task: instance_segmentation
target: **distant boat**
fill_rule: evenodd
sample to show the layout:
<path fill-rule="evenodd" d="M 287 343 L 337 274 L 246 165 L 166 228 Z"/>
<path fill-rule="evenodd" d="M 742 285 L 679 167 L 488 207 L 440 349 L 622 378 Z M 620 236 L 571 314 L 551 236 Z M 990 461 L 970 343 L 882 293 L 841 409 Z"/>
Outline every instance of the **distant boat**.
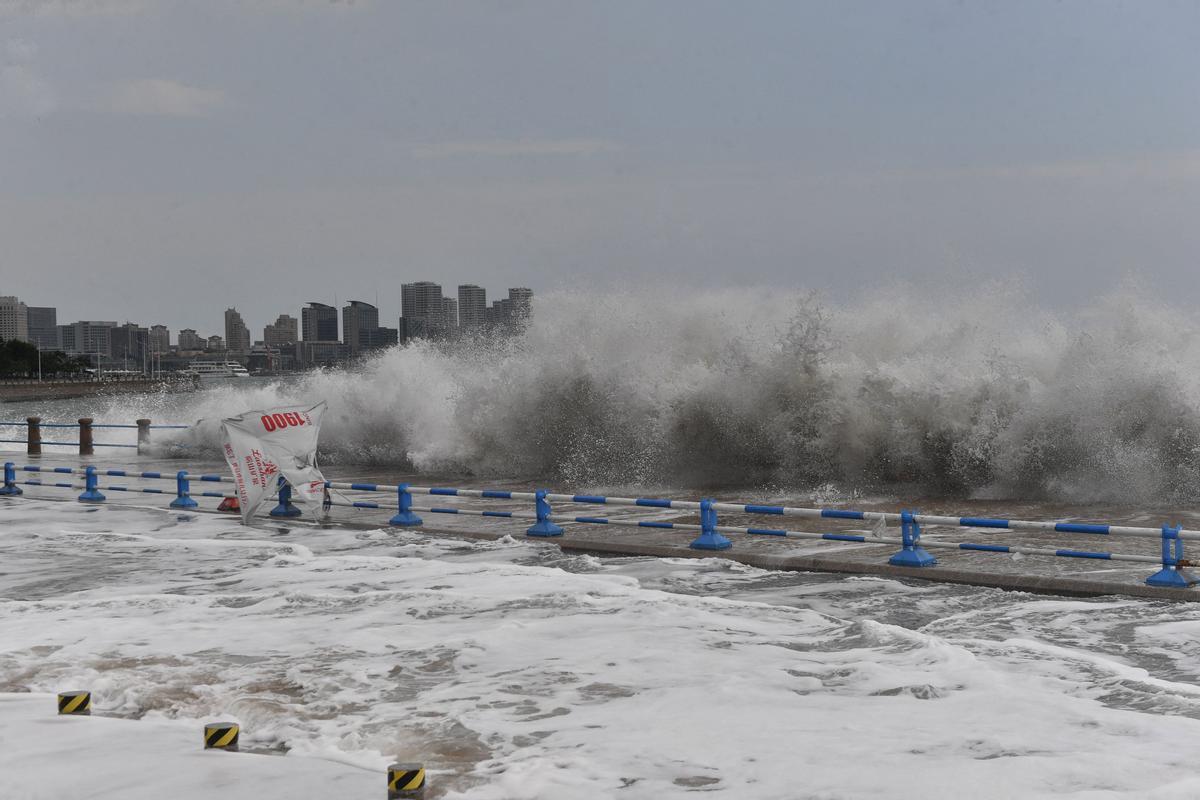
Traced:
<path fill-rule="evenodd" d="M 247 379 L 251 376 L 244 366 L 235 362 L 196 361 L 191 363 L 187 369 L 180 371 L 181 375 L 190 377 L 200 384 L 212 383 L 243 379 Z"/>

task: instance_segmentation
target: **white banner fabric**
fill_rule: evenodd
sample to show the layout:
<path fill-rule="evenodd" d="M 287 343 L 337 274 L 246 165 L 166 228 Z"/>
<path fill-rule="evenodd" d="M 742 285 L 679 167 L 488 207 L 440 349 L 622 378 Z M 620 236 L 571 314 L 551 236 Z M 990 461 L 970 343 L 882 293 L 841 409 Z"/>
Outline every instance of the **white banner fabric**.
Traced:
<path fill-rule="evenodd" d="M 323 499 L 325 479 L 316 464 L 316 452 L 321 418 L 327 406 L 322 402 L 312 406 L 293 406 L 263 410 L 253 410 L 222 421 L 224 453 L 235 479 L 242 518 L 245 523 L 261 508 L 275 490 L 280 474 L 291 485 L 294 500 L 319 502 Z"/>

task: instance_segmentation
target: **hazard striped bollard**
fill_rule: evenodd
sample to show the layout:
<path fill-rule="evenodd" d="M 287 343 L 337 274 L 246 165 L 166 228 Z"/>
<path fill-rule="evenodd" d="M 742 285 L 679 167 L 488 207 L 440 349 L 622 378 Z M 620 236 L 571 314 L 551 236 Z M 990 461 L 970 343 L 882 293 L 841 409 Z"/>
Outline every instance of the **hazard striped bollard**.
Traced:
<path fill-rule="evenodd" d="M 388 800 L 395 800 L 399 798 L 424 798 L 425 772 L 423 765 L 419 764 L 393 764 L 388 769 Z"/>
<path fill-rule="evenodd" d="M 216 749 L 230 751 L 237 751 L 240 727 L 237 723 L 229 722 L 218 722 L 205 725 L 204 732 L 204 749 Z"/>
<path fill-rule="evenodd" d="M 92 708 L 92 699 L 89 691 L 71 691 L 57 694 L 58 714 L 63 715 L 90 715 Z"/>

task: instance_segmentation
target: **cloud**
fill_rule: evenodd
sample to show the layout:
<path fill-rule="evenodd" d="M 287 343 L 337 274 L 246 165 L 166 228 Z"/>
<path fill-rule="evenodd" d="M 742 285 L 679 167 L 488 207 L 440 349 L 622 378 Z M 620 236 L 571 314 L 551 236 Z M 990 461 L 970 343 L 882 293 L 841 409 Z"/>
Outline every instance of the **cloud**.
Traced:
<path fill-rule="evenodd" d="M 467 156 L 499 157 L 518 156 L 589 156 L 609 152 L 616 152 L 622 149 L 619 144 L 608 140 L 582 138 L 543 140 L 533 139 L 454 141 L 418 145 L 412 148 L 411 153 L 415 158 L 449 158 Z"/>
<path fill-rule="evenodd" d="M 51 85 L 37 74 L 32 65 L 38 51 L 37 44 L 23 39 L 9 39 L 4 46 L 0 63 L 0 118 L 25 117 L 39 117 L 53 112 L 58 106 L 57 96 Z"/>
<path fill-rule="evenodd" d="M 955 168 L 889 172 L 880 176 L 889 179 L 919 179 L 948 180 L 981 178 L 995 180 L 1021 181 L 1060 180 L 1113 180 L 1125 182 L 1133 180 L 1171 180 L 1200 178 L 1200 150 L 1134 154 L 1124 158 L 1064 160 Z"/>
<path fill-rule="evenodd" d="M 62 16 L 73 17 L 122 15 L 142 12 L 152 5 L 151 0 L 0 0 L 0 16 Z"/>
<path fill-rule="evenodd" d="M 118 84 L 101 105 L 101 109 L 115 113 L 150 116 L 200 117 L 205 116 L 225 103 L 225 93 L 221 90 L 191 86 L 167 79 L 141 79 Z"/>

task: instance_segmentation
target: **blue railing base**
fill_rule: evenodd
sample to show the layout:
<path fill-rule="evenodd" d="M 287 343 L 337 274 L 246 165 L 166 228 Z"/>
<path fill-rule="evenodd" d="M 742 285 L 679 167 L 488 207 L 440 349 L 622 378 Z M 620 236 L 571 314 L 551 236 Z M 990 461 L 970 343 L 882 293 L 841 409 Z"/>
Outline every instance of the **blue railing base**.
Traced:
<path fill-rule="evenodd" d="M 389 521 L 389 525 L 405 527 L 415 527 L 423 524 L 422 518 L 410 510 L 404 510 L 393 516 Z"/>
<path fill-rule="evenodd" d="M 273 509 L 269 512 L 269 516 L 278 518 L 281 517 L 291 518 L 301 516 L 301 510 L 289 501 L 281 502 Z"/>
<path fill-rule="evenodd" d="M 188 509 L 195 508 L 199 505 L 196 501 L 190 497 L 183 496 L 185 497 L 178 497 L 169 504 L 169 507 L 175 509 Z"/>
<path fill-rule="evenodd" d="M 554 537 L 563 535 L 563 528 L 548 520 L 541 520 L 536 523 L 526 531 L 526 536 L 537 537 Z"/>
<path fill-rule="evenodd" d="M 937 562 L 936 558 L 923 548 L 919 546 L 907 547 L 893 555 L 889 560 L 889 565 L 908 567 L 924 567 L 935 566 Z"/>
<path fill-rule="evenodd" d="M 19 496 L 23 494 L 23 490 L 13 484 L 12 486 L 0 486 L 0 496 Z"/>
<path fill-rule="evenodd" d="M 80 494 L 78 498 L 78 502 L 102 502 L 106 500 L 105 496 L 97 490 L 93 489 L 89 489 Z"/>
<path fill-rule="evenodd" d="M 1158 587 L 1181 588 L 1187 588 L 1199 582 L 1200 580 L 1188 571 L 1177 568 L 1165 567 L 1145 580 L 1146 585 Z"/>
<path fill-rule="evenodd" d="M 732 547 L 732 541 L 721 534 L 713 532 L 706 532 L 701 534 L 689 544 L 689 548 L 701 550 L 724 550 Z"/>

